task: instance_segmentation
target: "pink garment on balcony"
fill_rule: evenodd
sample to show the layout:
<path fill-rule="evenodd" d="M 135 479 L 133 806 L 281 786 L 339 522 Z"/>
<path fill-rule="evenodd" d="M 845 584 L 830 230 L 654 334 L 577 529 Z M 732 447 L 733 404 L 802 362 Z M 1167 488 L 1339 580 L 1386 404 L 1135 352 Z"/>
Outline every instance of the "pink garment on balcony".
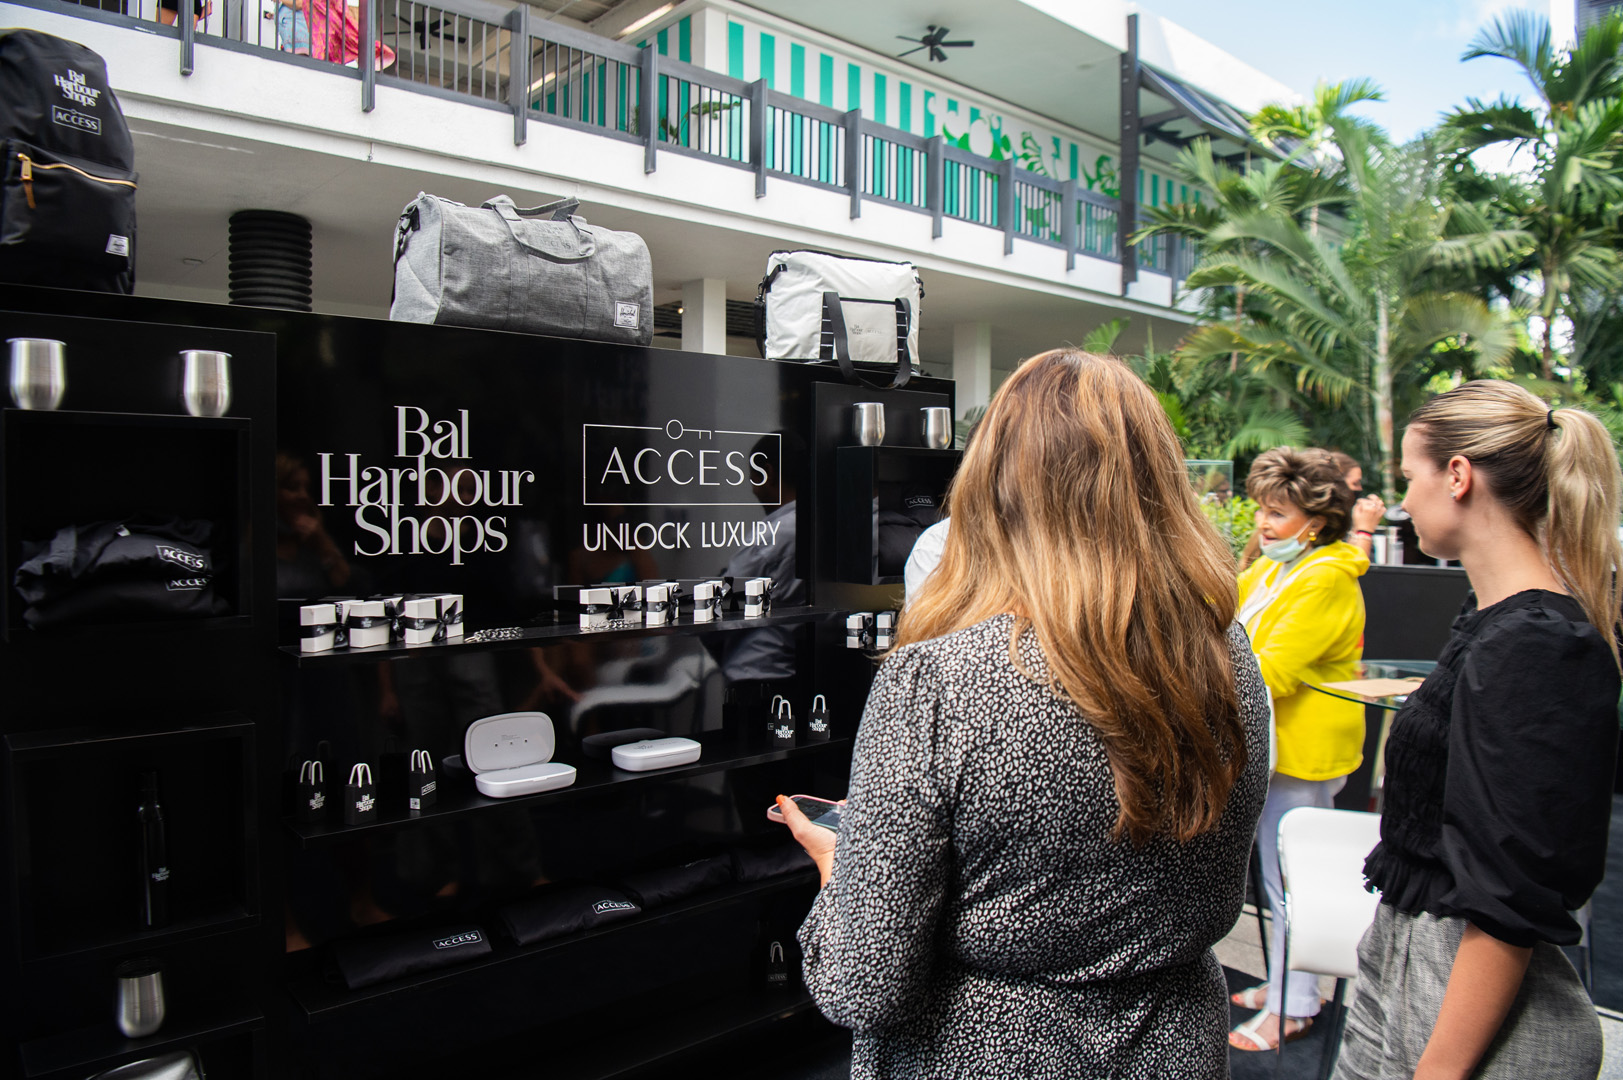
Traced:
<path fill-rule="evenodd" d="M 349 65 L 357 64 L 360 56 L 360 33 L 356 11 L 343 0 L 308 0 L 304 5 L 310 28 L 312 57 Z M 374 49 L 374 62 L 378 71 L 390 67 L 396 61 L 396 52 L 378 40 Z"/>

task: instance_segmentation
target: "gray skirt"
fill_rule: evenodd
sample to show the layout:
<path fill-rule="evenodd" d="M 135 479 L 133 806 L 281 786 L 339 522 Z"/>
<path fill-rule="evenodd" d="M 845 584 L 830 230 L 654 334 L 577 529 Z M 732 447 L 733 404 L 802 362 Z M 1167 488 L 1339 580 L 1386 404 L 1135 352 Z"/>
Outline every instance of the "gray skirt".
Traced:
<path fill-rule="evenodd" d="M 1464 919 L 1402 914 L 1383 902 L 1359 946 L 1359 983 L 1348 1017 L 1335 1080 L 1409 1080 L 1433 1030 L 1466 924 Z M 1602 1062 L 1602 1034 L 1594 1008 L 1575 971 L 1557 945 L 1536 944 L 1523 983 L 1502 1027 L 1472 1077 L 1484 1080 L 1595 1080 Z"/>

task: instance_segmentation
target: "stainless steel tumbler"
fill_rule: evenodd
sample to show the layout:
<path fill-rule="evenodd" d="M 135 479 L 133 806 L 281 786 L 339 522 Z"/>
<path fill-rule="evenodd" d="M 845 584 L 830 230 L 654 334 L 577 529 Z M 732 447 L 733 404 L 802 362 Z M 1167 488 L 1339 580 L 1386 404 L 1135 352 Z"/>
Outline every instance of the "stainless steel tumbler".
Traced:
<path fill-rule="evenodd" d="M 65 346 L 63 342 L 50 339 L 17 338 L 8 340 L 10 354 L 9 371 L 10 394 L 13 402 L 21 409 L 48 411 L 58 408 L 65 391 Z"/>
<path fill-rule="evenodd" d="M 885 419 L 884 404 L 876 402 L 860 402 L 853 405 L 857 440 L 861 446 L 877 446 L 883 443 L 885 435 Z"/>
<path fill-rule="evenodd" d="M 184 364 L 182 394 L 183 402 L 189 414 L 201 417 L 221 417 L 227 412 L 231 398 L 230 365 L 231 357 L 229 353 L 207 350 L 183 350 L 181 354 Z"/>
<path fill-rule="evenodd" d="M 925 447 L 935 449 L 947 449 L 952 446 L 954 435 L 954 427 L 951 409 L 946 407 L 925 407 L 920 410 L 922 414 L 921 442 Z"/>
<path fill-rule="evenodd" d="M 126 961 L 117 966 L 114 973 L 117 980 L 117 1023 L 120 1031 L 128 1038 L 141 1038 L 152 1035 L 160 1028 L 165 1016 L 165 1006 L 161 967 L 152 958 L 139 958 Z"/>

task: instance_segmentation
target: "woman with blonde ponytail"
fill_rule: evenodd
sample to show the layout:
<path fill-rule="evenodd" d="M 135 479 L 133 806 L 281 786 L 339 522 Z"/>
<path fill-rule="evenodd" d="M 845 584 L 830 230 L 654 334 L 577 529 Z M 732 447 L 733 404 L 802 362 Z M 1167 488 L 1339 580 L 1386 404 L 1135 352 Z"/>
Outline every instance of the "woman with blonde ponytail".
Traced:
<path fill-rule="evenodd" d="M 1512 383 L 1477 380 L 1431 400 L 1414 413 L 1403 441 L 1404 507 L 1412 516 L 1423 552 L 1462 562 L 1474 590 L 1432 675 L 1408 698 L 1388 737 L 1382 839 L 1365 864 L 1366 876 L 1383 901 L 1359 949 L 1360 982 L 1336 1076 L 1341 1080 L 1538 1077 L 1542 1080 L 1593 1079 L 1601 1063 L 1601 1032 L 1588 996 L 1560 948 L 1581 938 L 1572 913 L 1587 901 L 1604 873 L 1618 731 L 1619 491 L 1623 478 L 1608 432 L 1594 416 L 1577 409 L 1553 409 Z"/>
<path fill-rule="evenodd" d="M 1211 948 L 1234 924 L 1242 903 L 1247 854 L 1267 783 L 1267 689 L 1235 615 L 1236 592 L 1229 550 L 1201 513 L 1174 433 L 1153 392 L 1122 362 L 1059 349 L 1027 360 L 995 395 L 954 480 L 943 558 L 902 614 L 896 647 L 877 672 L 860 727 L 837 838 L 780 798 L 781 814 L 818 864 L 824 885 L 801 931 L 805 982 L 825 1016 L 854 1030 L 852 1077 L 1026 1079 L 1175 1075 L 1192 1080 L 1228 1077 L 1224 980 Z"/>

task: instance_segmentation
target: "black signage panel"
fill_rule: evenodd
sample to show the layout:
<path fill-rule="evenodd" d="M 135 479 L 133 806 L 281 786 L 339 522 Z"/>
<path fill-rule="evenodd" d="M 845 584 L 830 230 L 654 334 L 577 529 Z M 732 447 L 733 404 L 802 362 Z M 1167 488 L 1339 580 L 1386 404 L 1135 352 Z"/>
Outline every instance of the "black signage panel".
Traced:
<path fill-rule="evenodd" d="M 799 496 L 807 470 L 810 374 L 798 365 L 477 331 L 353 320 L 289 320 L 279 352 L 279 591 L 283 596 L 360 595 L 378 591 L 447 591 L 464 593 L 472 627 L 529 622 L 551 606 L 554 586 L 730 574 L 771 576 L 782 584 L 780 603 L 806 600 L 796 543 Z"/>

